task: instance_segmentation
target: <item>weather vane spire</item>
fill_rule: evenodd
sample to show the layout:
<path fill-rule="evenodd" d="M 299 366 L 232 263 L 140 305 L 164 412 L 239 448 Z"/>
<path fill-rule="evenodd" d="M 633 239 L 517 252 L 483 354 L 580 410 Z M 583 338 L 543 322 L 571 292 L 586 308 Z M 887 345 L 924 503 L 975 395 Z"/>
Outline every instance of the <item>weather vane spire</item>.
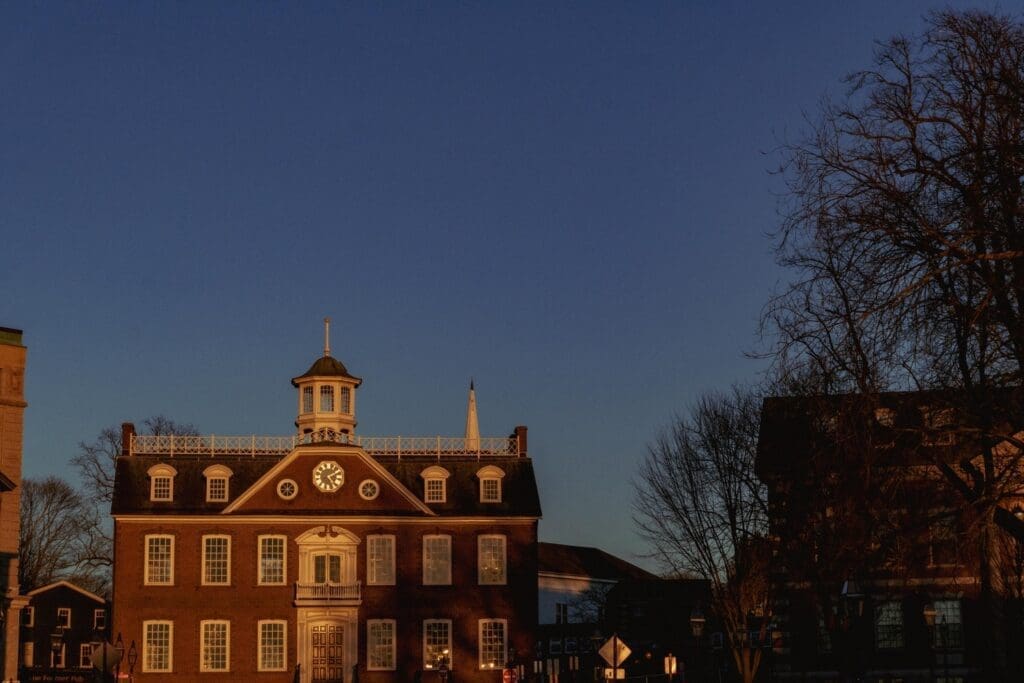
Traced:
<path fill-rule="evenodd" d="M 324 317 L 324 357 L 330 356 L 329 337 L 330 317 Z"/>

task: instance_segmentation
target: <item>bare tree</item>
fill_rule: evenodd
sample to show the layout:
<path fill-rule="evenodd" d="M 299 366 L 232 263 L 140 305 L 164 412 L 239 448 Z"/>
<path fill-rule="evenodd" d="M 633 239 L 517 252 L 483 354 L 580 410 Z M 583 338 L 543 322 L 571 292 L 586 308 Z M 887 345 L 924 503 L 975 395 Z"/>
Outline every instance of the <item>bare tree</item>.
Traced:
<path fill-rule="evenodd" d="M 941 428 L 960 433 L 969 444 L 958 458 L 933 461 L 961 501 L 975 512 L 982 599 L 993 631 L 984 643 L 995 646 L 999 639 L 994 617 L 992 559 L 998 555 L 998 525 L 1024 540 L 1024 525 L 1005 509 L 1021 487 L 1021 416 L 1006 413 L 1006 387 L 1019 386 L 1024 378 L 1024 58 L 1024 25 L 1010 18 L 985 13 L 944 11 L 930 15 L 926 31 L 918 38 L 896 37 L 878 46 L 873 67 L 849 77 L 850 93 L 843 102 L 826 104 L 811 137 L 786 148 L 789 202 L 778 238 L 780 261 L 796 273 L 793 284 L 769 304 L 764 322 L 778 344 L 773 350 L 780 366 L 828 378 L 829 389 L 855 392 L 871 403 L 881 390 L 897 389 L 946 391 L 937 402 L 951 417 Z M 997 648 L 987 657 L 997 678 L 1002 666 Z"/>
<path fill-rule="evenodd" d="M 104 573 L 88 562 L 92 531 L 99 520 L 96 508 L 67 482 L 57 477 L 49 477 L 41 480 L 27 479 L 22 481 L 21 506 L 19 581 L 22 590 L 27 591 L 61 579 L 69 580 L 88 589 L 102 593 L 107 588 Z"/>
<path fill-rule="evenodd" d="M 641 534 L 650 542 L 653 554 L 671 573 L 698 576 L 710 580 L 714 613 L 721 622 L 737 669 L 746 683 L 753 681 L 761 660 L 761 649 L 751 642 L 749 614 L 761 615 L 760 629 L 767 628 L 768 575 L 764 541 L 767 533 L 766 491 L 754 472 L 759 420 L 759 400 L 751 391 L 735 388 L 727 395 L 705 395 L 651 445 L 634 485 L 634 520 Z"/>

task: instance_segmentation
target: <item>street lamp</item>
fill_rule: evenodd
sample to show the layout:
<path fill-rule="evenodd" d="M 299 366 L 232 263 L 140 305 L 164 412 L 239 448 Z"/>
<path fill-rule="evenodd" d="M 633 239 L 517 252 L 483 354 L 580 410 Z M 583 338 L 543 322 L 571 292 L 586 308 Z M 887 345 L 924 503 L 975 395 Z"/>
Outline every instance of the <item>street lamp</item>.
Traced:
<path fill-rule="evenodd" d="M 127 658 L 129 669 L 129 679 L 130 683 L 134 680 L 133 677 L 135 665 L 138 659 L 138 653 L 135 641 L 132 640 L 128 651 Z"/>
<path fill-rule="evenodd" d="M 115 680 L 120 680 L 120 667 L 125 655 L 125 646 L 120 631 L 114 645 L 114 647 L 117 653 L 115 668 Z"/>
<path fill-rule="evenodd" d="M 695 660 L 691 669 L 694 671 L 698 670 L 697 661 L 700 657 L 700 644 L 706 623 L 706 619 L 699 606 L 695 606 L 692 610 L 690 616 L 690 624 L 692 633 L 694 637 L 696 646 L 695 653 Z"/>
<path fill-rule="evenodd" d="M 441 683 L 447 683 L 449 672 L 448 662 L 449 654 L 449 649 L 445 648 L 441 653 L 439 657 L 439 664 L 438 669 L 440 677 Z"/>

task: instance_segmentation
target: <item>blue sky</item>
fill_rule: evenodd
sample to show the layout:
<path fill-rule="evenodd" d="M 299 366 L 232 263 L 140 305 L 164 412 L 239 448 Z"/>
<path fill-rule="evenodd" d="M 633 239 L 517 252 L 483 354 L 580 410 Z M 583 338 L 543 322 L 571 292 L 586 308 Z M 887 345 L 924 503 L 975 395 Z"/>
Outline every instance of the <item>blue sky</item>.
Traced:
<path fill-rule="evenodd" d="M 103 427 L 160 413 L 216 434 L 288 434 L 296 402 L 290 382 L 321 353 L 323 316 L 332 316 L 332 353 L 365 380 L 359 394 L 359 432 L 369 435 L 461 435 L 469 378 L 475 377 L 482 433 L 501 436 L 526 423 L 544 505 L 541 540 L 598 546 L 648 566 L 630 520 L 631 478 L 656 432 L 701 392 L 757 377 L 760 366 L 742 355 L 756 346 L 757 318 L 769 292 L 786 278 L 773 262 L 768 234 L 777 224 L 779 142 L 799 135 L 824 94 L 843 94 L 842 76 L 869 64 L 874 40 L 919 29 L 926 4 L 896 1 L 854 3 L 96 3 L 3 3 L 0 11 L 0 325 L 24 329 L 28 353 L 25 474 L 74 476 L 66 461 Z"/>

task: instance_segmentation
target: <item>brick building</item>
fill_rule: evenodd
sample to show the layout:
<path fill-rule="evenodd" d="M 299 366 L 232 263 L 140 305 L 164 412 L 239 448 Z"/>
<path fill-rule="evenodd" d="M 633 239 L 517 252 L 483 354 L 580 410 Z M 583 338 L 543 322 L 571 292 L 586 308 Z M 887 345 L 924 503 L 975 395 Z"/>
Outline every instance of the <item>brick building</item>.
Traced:
<path fill-rule="evenodd" d="M 2 681 L 16 681 L 18 666 L 19 611 L 28 599 L 19 594 L 18 571 L 20 516 L 20 495 L 24 412 L 27 405 L 24 394 L 24 380 L 26 361 L 26 349 L 22 342 L 22 331 L 0 326 L 0 629 L 2 652 Z"/>
<path fill-rule="evenodd" d="M 870 402 L 859 396 L 769 398 L 764 401 L 757 461 L 758 476 L 767 484 L 771 533 L 775 543 L 771 565 L 773 620 L 780 636 L 768 665 L 774 677 L 784 679 L 959 682 L 979 679 L 986 650 L 980 594 L 978 528 L 970 508 L 937 469 L 940 463 L 959 468 L 980 451 L 978 431 L 958 425 L 956 402 L 939 392 L 882 393 Z M 1007 589 L 1014 583 L 1021 587 L 1024 568 L 1021 546 L 1007 536 L 1000 552 L 989 558 L 1002 588 L 996 596 L 1007 609 L 1017 602 Z M 1013 422 L 1023 403 L 1020 391 L 1006 390 L 996 411 L 1001 433 L 1014 434 Z M 994 449 L 996 470 L 1008 481 L 1022 481 L 1017 451 L 1004 442 Z M 1012 509 L 1017 500 L 1012 494 L 1000 504 Z"/>
<path fill-rule="evenodd" d="M 115 548 L 113 631 L 139 644 L 138 681 L 221 679 L 265 681 L 337 682 L 430 679 L 442 666 L 459 680 L 497 682 L 507 662 L 531 657 L 537 614 L 537 527 L 540 505 L 524 426 L 506 438 L 479 437 L 472 386 L 464 438 L 365 437 L 356 434 L 356 391 L 362 382 L 331 356 L 326 342 L 323 356 L 292 382 L 298 393 L 295 437 L 143 436 L 124 425 L 124 453 L 118 458 L 113 505 Z"/>

